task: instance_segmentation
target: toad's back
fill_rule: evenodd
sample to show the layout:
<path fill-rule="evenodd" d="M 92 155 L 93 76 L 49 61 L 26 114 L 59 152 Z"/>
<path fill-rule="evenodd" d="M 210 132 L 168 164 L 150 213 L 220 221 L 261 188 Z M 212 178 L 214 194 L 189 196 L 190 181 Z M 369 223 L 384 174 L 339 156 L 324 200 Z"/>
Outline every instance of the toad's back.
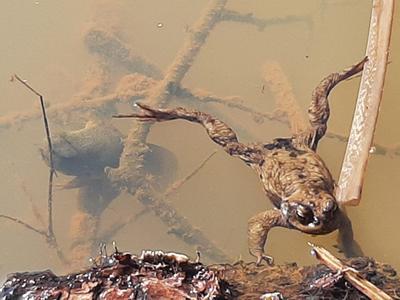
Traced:
<path fill-rule="evenodd" d="M 290 196 L 291 200 L 295 194 L 299 202 L 308 202 L 308 200 L 316 199 L 318 194 L 322 191 L 332 194 L 334 187 L 334 182 L 329 171 L 319 155 L 306 146 L 294 146 L 291 139 L 275 139 L 272 143 L 263 145 L 265 161 L 260 165 L 256 165 L 252 166 L 259 175 L 266 193 L 275 206 L 279 208 L 282 200 L 287 200 Z"/>

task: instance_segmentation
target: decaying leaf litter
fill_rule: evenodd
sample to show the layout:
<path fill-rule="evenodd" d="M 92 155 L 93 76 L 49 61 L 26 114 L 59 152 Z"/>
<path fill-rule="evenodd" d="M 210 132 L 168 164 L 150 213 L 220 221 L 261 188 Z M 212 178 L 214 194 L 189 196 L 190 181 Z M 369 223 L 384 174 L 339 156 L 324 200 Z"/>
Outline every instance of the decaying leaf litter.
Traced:
<path fill-rule="evenodd" d="M 93 265 L 85 270 L 63 276 L 58 276 L 48 270 L 40 272 L 29 272 L 10 274 L 0 291 L 0 296 L 6 299 L 29 296 L 30 299 L 42 299 L 46 297 L 61 299 L 208 299 L 338 299 L 368 299 L 366 295 L 373 299 L 398 299 L 400 282 L 395 270 L 391 266 L 379 263 L 367 257 L 348 259 L 343 263 L 335 258 L 323 248 L 312 245 L 312 253 L 327 266 L 321 264 L 307 267 L 298 267 L 294 262 L 277 266 L 257 266 L 253 263 L 238 261 L 233 264 L 220 264 L 205 266 L 198 259 L 192 260 L 185 255 L 177 253 L 147 250 L 138 255 L 120 251 L 117 247 L 112 253 L 108 254 L 106 247 L 102 247 L 99 256 L 92 260 Z M 356 282 L 357 289 L 347 283 L 344 278 L 350 282 Z"/>

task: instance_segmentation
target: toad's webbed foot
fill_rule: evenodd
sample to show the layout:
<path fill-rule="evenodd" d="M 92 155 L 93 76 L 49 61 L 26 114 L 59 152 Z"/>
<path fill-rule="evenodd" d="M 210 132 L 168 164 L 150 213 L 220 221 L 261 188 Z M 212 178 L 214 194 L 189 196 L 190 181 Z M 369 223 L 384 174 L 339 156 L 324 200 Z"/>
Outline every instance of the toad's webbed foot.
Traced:
<path fill-rule="evenodd" d="M 179 118 L 178 112 L 177 109 L 156 109 L 144 104 L 138 103 L 136 105 L 142 109 L 142 111 L 138 113 L 128 114 L 129 115 L 122 114 L 113 116 L 113 117 L 118 118 L 135 118 L 141 121 L 159 121 L 157 122 L 171 120 Z"/>
<path fill-rule="evenodd" d="M 279 210 L 268 210 L 258 214 L 250 219 L 249 218 L 248 231 L 248 240 L 249 250 L 250 254 L 256 257 L 256 264 L 259 265 L 265 260 L 268 264 L 273 264 L 273 258 L 270 256 L 264 254 L 264 248 L 267 238 L 268 233 L 270 229 L 277 226 L 284 227 L 288 227 L 288 223 Z"/>

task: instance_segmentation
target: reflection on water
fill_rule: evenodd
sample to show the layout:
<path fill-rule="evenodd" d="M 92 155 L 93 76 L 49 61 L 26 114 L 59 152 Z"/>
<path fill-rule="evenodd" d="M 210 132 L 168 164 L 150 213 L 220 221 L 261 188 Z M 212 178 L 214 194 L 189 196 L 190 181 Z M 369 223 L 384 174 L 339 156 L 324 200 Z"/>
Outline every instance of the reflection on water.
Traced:
<path fill-rule="evenodd" d="M 43 144 L 44 137 L 35 97 L 21 86 L 8 81 L 10 75 L 16 73 L 25 78 L 44 95 L 49 107 L 50 124 L 55 136 L 64 136 L 63 155 L 73 157 L 79 151 L 93 147 L 92 140 L 70 140 L 71 134 L 84 127 L 88 121 L 110 122 L 110 114 L 130 111 L 132 100 L 144 100 L 176 56 L 209 1 L 190 2 L 181 0 L 161 1 L 97 1 L 56 3 L 44 1 L 1 2 L 0 32 L 3 36 L 0 79 L 3 100 L 0 104 L 1 166 L 1 198 L 0 213 L 17 217 L 39 228 L 46 226 L 48 169 L 38 150 Z M 267 120 L 256 112 L 273 114 L 276 107 L 276 94 L 264 72 L 274 66 L 284 72 L 290 86 L 280 96 L 289 97 L 291 92 L 302 109 L 307 108 L 312 89 L 323 76 L 358 61 L 364 55 L 369 19 L 370 3 L 365 1 L 330 1 L 318 0 L 299 3 L 291 1 L 242 1 L 228 0 L 224 16 L 215 25 L 182 82 L 184 97 L 177 97 L 171 105 L 193 106 L 217 115 L 231 125 L 245 141 L 262 141 L 289 134 L 288 126 L 279 122 Z M 54 182 L 61 187 L 54 191 L 54 230 L 60 245 L 66 255 L 81 259 L 88 257 L 98 241 L 95 236 L 116 240 L 120 248 L 138 252 L 144 248 L 158 248 L 195 254 L 194 249 L 169 231 L 159 217 L 125 191 L 113 194 L 102 210 L 82 210 L 82 200 L 102 201 L 107 193 L 102 191 L 110 183 L 86 170 L 83 176 L 72 177 L 59 172 Z M 168 196 L 168 203 L 203 233 L 230 257 L 250 259 L 247 253 L 247 218 L 271 206 L 264 195 L 256 175 L 240 161 L 230 157 L 220 150 L 193 176 Z M 373 155 L 370 161 L 361 206 L 350 210 L 356 236 L 367 255 L 400 268 L 398 254 L 400 243 L 396 237 L 398 203 L 395 188 L 400 178 L 400 158 L 393 147 L 386 155 Z M 216 147 L 199 126 L 177 121 L 153 125 L 147 140 L 154 145 L 152 155 L 146 155 L 144 167 L 148 174 L 162 175 L 164 186 L 190 174 Z M 0 220 L 0 231 L 3 246 L 0 250 L 0 278 L 12 271 L 51 268 L 58 272 L 66 270 L 40 236 L 6 220 Z M 306 241 L 311 240 L 333 250 L 336 235 L 313 237 L 283 229 L 274 229 L 269 236 L 267 250 L 278 262 L 293 261 L 312 263 Z M 400 88 L 394 81 L 399 76 L 400 68 L 393 55 L 388 71 L 385 93 L 375 141 L 383 145 L 394 145 L 398 143 L 397 119 L 400 109 L 394 100 Z M 339 85 L 330 96 L 332 115 L 329 125 L 330 130 L 341 135 L 348 133 L 358 87 L 357 79 Z M 335 138 L 324 138 L 319 151 L 337 179 L 346 145 Z M 395 17 L 391 53 L 398 53 L 400 46 L 398 35 L 400 21 Z M 132 121 L 112 120 L 110 126 L 118 127 L 124 138 L 132 125 Z M 210 94 L 222 101 L 236 101 L 236 108 L 205 101 Z M 122 228 L 112 231 L 121 220 L 129 220 Z M 239 109 L 241 105 L 252 109 L 252 114 Z M 85 154 L 96 160 L 95 151 Z M 158 176 L 149 180 L 156 183 L 161 180 Z M 100 157 L 97 166 L 109 157 Z M 111 142 L 111 136 L 98 138 Z M 144 75 L 131 75 L 137 71 Z M 79 164 L 85 169 L 89 164 Z"/>

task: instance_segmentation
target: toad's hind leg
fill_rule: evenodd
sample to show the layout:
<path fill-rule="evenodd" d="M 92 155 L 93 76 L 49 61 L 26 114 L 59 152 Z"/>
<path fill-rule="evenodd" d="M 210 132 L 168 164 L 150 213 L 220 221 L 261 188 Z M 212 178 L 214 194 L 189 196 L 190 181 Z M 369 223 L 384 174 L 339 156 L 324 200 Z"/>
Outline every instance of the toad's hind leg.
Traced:
<path fill-rule="evenodd" d="M 282 215 L 281 211 L 274 209 L 257 214 L 253 217 L 249 219 L 248 226 L 248 242 L 249 250 L 250 254 L 257 258 L 257 266 L 264 260 L 271 265 L 273 258 L 264 254 L 264 248 L 267 238 L 268 232 L 274 227 L 284 227 L 288 228 L 290 226 Z"/>
<path fill-rule="evenodd" d="M 304 137 L 307 143 L 311 149 L 316 150 L 319 141 L 324 135 L 327 129 L 327 122 L 329 118 L 330 112 L 328 98 L 330 91 L 340 82 L 362 71 L 364 65 L 368 59 L 366 56 L 362 61 L 340 72 L 330 74 L 320 82 L 318 86 L 313 91 L 311 103 L 308 110 L 309 119 L 311 127 Z"/>
<path fill-rule="evenodd" d="M 243 144 L 239 142 L 235 133 L 232 129 L 223 122 L 206 113 L 195 110 L 190 110 L 180 107 L 172 109 L 156 109 L 143 104 L 137 104 L 144 112 L 127 115 L 120 115 L 116 117 L 133 117 L 143 121 L 164 121 L 168 120 L 181 119 L 201 124 L 206 130 L 211 139 L 216 143 L 224 148 L 224 150 L 233 156 L 239 157 L 247 163 L 260 163 L 263 159 L 262 153 L 255 148 Z"/>

